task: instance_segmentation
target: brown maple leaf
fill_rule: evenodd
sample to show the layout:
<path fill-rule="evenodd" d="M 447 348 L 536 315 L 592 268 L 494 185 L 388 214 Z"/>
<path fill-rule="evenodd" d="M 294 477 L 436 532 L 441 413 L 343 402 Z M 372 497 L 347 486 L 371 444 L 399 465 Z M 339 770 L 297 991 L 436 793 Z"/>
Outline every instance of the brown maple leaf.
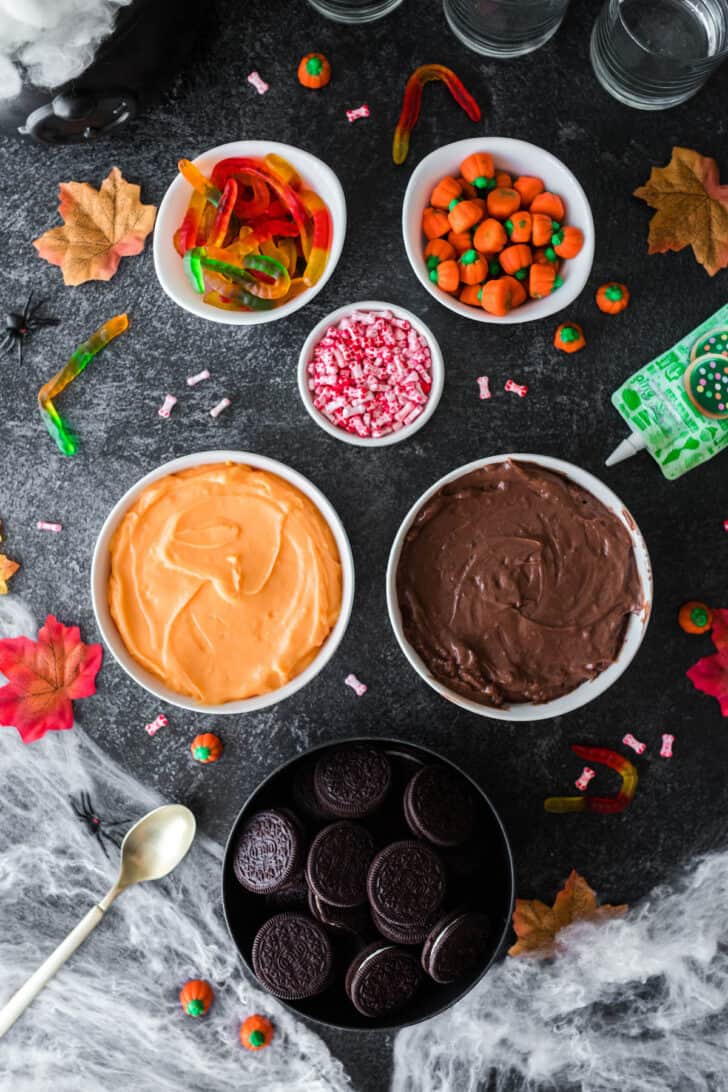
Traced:
<path fill-rule="evenodd" d="M 154 226 L 156 207 L 140 203 L 140 186 L 126 182 L 117 166 L 113 167 L 98 191 L 87 183 L 61 182 L 59 212 L 65 224 L 47 231 L 33 243 L 40 256 L 62 269 L 65 284 L 75 286 L 91 280 L 107 281 L 115 274 L 121 257 L 141 253 L 146 238 Z"/>
<path fill-rule="evenodd" d="M 8 593 L 8 582 L 13 575 L 17 572 L 20 567 L 19 563 L 9 558 L 0 552 L 0 595 L 4 595 Z"/>
<path fill-rule="evenodd" d="M 563 928 L 577 921 L 597 922 L 623 916 L 628 909 L 627 905 L 598 905 L 596 895 L 584 878 L 572 870 L 562 889 L 558 892 L 552 908 L 539 900 L 527 900 L 517 899 L 513 917 L 513 928 L 519 940 L 507 951 L 510 956 L 533 956 L 543 958 L 553 955 L 557 949 L 557 936 Z"/>
<path fill-rule="evenodd" d="M 674 147 L 669 165 L 662 167 L 653 167 L 648 182 L 634 191 L 634 195 L 657 210 L 649 225 L 648 248 L 650 254 L 682 249 L 690 245 L 697 260 L 711 276 L 728 265 L 728 185 L 720 185 L 716 161 L 690 149 Z"/>

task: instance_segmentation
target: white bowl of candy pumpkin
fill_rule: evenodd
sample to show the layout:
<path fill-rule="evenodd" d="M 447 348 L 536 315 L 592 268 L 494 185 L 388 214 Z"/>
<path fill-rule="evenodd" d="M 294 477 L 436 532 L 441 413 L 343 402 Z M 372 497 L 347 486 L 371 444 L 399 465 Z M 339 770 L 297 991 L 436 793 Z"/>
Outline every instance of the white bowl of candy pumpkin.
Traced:
<path fill-rule="evenodd" d="M 587 196 L 573 173 L 554 155 L 532 144 L 514 138 L 472 138 L 445 145 L 424 158 L 412 173 L 403 201 L 402 226 L 406 252 L 417 278 L 433 298 L 453 312 L 482 323 L 511 324 L 543 319 L 570 305 L 586 285 L 593 263 L 595 239 L 594 223 Z"/>

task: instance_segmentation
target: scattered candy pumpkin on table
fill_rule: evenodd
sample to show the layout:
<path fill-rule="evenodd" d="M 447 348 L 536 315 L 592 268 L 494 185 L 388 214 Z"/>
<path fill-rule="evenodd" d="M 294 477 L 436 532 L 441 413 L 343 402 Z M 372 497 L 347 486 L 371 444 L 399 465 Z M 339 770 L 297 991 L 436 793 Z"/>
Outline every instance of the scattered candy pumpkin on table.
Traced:
<path fill-rule="evenodd" d="M 678 619 L 679 624 L 686 633 L 695 635 L 702 634 L 710 630 L 712 626 L 712 612 L 706 604 L 698 601 L 689 601 L 680 608 Z"/>
<path fill-rule="evenodd" d="M 630 293 L 627 285 L 616 282 L 608 282 L 599 287 L 596 294 L 596 302 L 600 310 L 606 314 L 614 315 L 622 312 L 628 307 L 630 300 Z"/>
<path fill-rule="evenodd" d="M 585 347 L 586 341 L 583 330 L 577 323 L 563 323 L 557 328 L 554 339 L 554 346 L 558 349 L 567 353 L 574 353 Z"/>
<path fill-rule="evenodd" d="M 319 89 L 327 85 L 331 78 L 331 67 L 329 61 L 322 53 L 309 53 L 302 58 L 299 64 L 297 73 L 299 82 L 302 86 L 311 89 Z"/>
<path fill-rule="evenodd" d="M 185 1014 L 192 1017 L 204 1016 L 209 1010 L 214 1000 L 214 992 L 208 981 L 196 979 L 187 981 L 180 991 L 179 999 Z"/>
<path fill-rule="evenodd" d="M 222 756 L 223 750 L 223 745 L 219 737 L 211 733 L 205 733 L 196 736 L 191 743 L 190 748 L 193 757 L 198 763 L 206 764 L 215 762 Z"/>
<path fill-rule="evenodd" d="M 274 1035 L 274 1027 L 268 1018 L 260 1014 L 253 1014 L 244 1020 L 240 1029 L 240 1042 L 247 1050 L 256 1051 L 262 1049 L 270 1045 Z"/>

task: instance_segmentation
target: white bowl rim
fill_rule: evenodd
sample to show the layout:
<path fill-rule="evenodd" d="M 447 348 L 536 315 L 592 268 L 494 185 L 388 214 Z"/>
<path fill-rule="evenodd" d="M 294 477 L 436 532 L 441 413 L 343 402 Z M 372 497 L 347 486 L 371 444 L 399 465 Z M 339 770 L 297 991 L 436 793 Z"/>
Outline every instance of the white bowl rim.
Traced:
<path fill-rule="evenodd" d="M 402 209 L 402 231 L 406 253 L 415 275 L 431 296 L 448 309 L 473 321 L 498 325 L 507 325 L 539 320 L 559 312 L 570 306 L 583 290 L 591 273 L 595 248 L 595 226 L 590 204 L 583 187 L 569 167 L 552 153 L 530 142 L 508 137 L 489 136 L 480 138 L 470 138 L 440 146 L 422 159 L 412 173 L 404 195 Z M 563 196 L 577 214 L 569 220 L 584 231 L 584 243 L 581 252 L 573 262 L 579 261 L 582 272 L 572 270 L 561 288 L 546 299 L 529 301 L 504 316 L 492 315 L 485 311 L 464 304 L 447 293 L 438 291 L 426 275 L 420 244 L 417 248 L 411 243 L 407 219 L 415 188 L 435 160 L 457 154 L 461 158 L 475 151 L 501 152 L 504 157 L 530 157 L 534 173 L 548 175 L 548 167 L 557 172 L 564 172 L 570 187 L 569 193 Z M 545 168 L 535 166 L 534 158 L 546 164 Z"/>
<path fill-rule="evenodd" d="M 444 359 L 439 343 L 428 326 L 414 313 L 396 304 L 381 301 L 365 300 L 341 306 L 324 317 L 312 328 L 301 349 L 298 364 L 298 388 L 304 406 L 311 417 L 320 428 L 337 439 L 353 446 L 374 448 L 388 446 L 409 438 L 425 425 L 434 413 L 440 400 L 444 385 Z M 350 434 L 334 425 L 314 406 L 307 380 L 307 367 L 314 348 L 329 326 L 355 311 L 370 311 L 389 310 L 399 318 L 408 320 L 427 341 L 432 361 L 432 383 L 427 403 L 422 413 L 411 425 L 382 437 L 365 438 Z"/>
<path fill-rule="evenodd" d="M 117 500 L 106 517 L 97 538 L 91 565 L 91 595 L 95 619 L 104 643 L 123 670 L 140 686 L 159 699 L 179 708 L 203 714 L 237 715 L 259 711 L 288 698 L 312 680 L 325 666 L 334 655 L 346 631 L 352 611 L 355 583 L 354 561 L 348 537 L 340 517 L 327 497 L 304 475 L 278 460 L 251 452 L 223 449 L 213 449 L 186 454 L 164 463 L 142 477 Z M 251 698 L 214 705 L 204 704 L 171 690 L 143 668 L 127 651 L 109 610 L 107 588 L 110 568 L 109 547 L 111 538 L 124 515 L 147 485 L 161 478 L 188 468 L 225 462 L 238 463 L 269 471 L 296 487 L 316 505 L 329 526 L 337 544 L 342 570 L 342 598 L 339 614 L 333 628 L 315 657 L 305 669 L 280 688 Z"/>
<path fill-rule="evenodd" d="M 157 213 L 153 241 L 153 258 L 157 278 L 165 293 L 181 308 L 206 320 L 226 325 L 245 326 L 258 325 L 282 319 L 304 307 L 321 291 L 333 274 L 342 252 L 347 226 L 347 210 L 344 190 L 338 177 L 330 166 L 314 154 L 298 147 L 275 141 L 250 139 L 230 142 L 205 150 L 191 161 L 203 170 L 223 158 L 246 155 L 259 155 L 271 152 L 288 159 L 314 186 L 317 175 L 325 181 L 335 195 L 337 209 L 329 207 L 332 220 L 332 245 L 324 272 L 317 283 L 290 301 L 269 311 L 249 312 L 237 312 L 214 308 L 206 304 L 190 289 L 189 294 L 181 295 L 170 281 L 166 269 L 170 256 L 163 251 L 170 246 L 174 229 L 166 221 L 171 215 L 170 209 L 178 194 L 189 185 L 178 173 L 165 192 Z M 180 262 L 179 256 L 174 250 L 174 257 Z"/>
<path fill-rule="evenodd" d="M 480 716 L 499 720 L 520 722 L 550 719 L 578 709 L 603 693 L 622 675 L 636 654 L 642 642 L 650 616 L 654 592 L 651 563 L 644 538 L 634 518 L 619 497 L 598 478 L 572 463 L 553 457 L 529 453 L 507 453 L 476 459 L 449 472 L 429 487 L 409 509 L 398 529 L 390 551 L 386 574 L 386 597 L 390 623 L 400 647 L 410 664 L 425 682 L 448 701 Z M 561 697 L 541 704 L 519 703 L 499 708 L 482 705 L 453 691 L 432 676 L 424 662 L 404 636 L 396 588 L 396 574 L 404 538 L 416 515 L 429 498 L 445 485 L 481 467 L 506 461 L 531 463 L 560 473 L 591 493 L 620 520 L 630 535 L 643 597 L 643 609 L 630 617 L 617 660 L 593 679 L 585 682 Z"/>

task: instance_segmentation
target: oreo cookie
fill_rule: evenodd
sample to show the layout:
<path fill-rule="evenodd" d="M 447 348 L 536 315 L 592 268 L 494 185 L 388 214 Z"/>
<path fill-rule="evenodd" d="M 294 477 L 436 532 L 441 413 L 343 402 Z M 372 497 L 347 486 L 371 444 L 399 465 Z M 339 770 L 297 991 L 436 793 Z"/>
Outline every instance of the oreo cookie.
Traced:
<path fill-rule="evenodd" d="M 308 886 L 304 872 L 299 872 L 289 883 L 266 896 L 266 906 L 270 907 L 271 911 L 296 910 L 302 910 L 306 908 L 309 893 Z"/>
<path fill-rule="evenodd" d="M 371 914 L 371 919 L 377 931 L 384 937 L 392 942 L 408 946 L 421 944 L 430 932 L 432 925 L 432 919 L 419 925 L 400 925 L 390 922 L 372 909 Z"/>
<path fill-rule="evenodd" d="M 299 1000 L 317 995 L 327 987 L 332 977 L 333 953 L 329 937 L 320 925 L 306 915 L 293 913 L 281 913 L 267 920 L 257 933 L 253 943 L 252 954 L 253 967 L 258 980 L 270 993 L 284 1000 Z"/>
<path fill-rule="evenodd" d="M 436 982 L 443 984 L 450 983 L 472 972 L 484 963 L 489 950 L 489 923 L 486 914 L 458 910 L 451 913 L 440 920 L 426 938 L 421 957 L 423 969 Z"/>
<path fill-rule="evenodd" d="M 346 908 L 334 906 L 321 899 L 309 889 L 308 894 L 308 904 L 310 911 L 314 918 L 329 928 L 357 936 L 372 935 L 371 918 L 367 906 L 360 906 L 353 908 Z"/>
<path fill-rule="evenodd" d="M 391 765 L 384 753 L 373 748 L 356 746 L 338 749 L 325 753 L 316 764 L 314 775 L 314 790 L 320 807 L 337 817 L 353 819 L 363 818 L 374 813 L 383 803 L 390 788 L 392 779 Z"/>
<path fill-rule="evenodd" d="M 430 847 L 417 841 L 407 840 L 393 843 L 379 852 L 370 866 L 367 882 L 368 895 L 372 910 L 381 918 L 395 926 L 421 926 L 431 921 L 444 902 L 446 886 L 446 872 L 442 861 Z"/>
<path fill-rule="evenodd" d="M 244 826 L 234 852 L 233 869 L 238 882 L 247 890 L 257 894 L 270 894 L 285 886 L 293 879 L 303 866 L 304 845 L 303 831 L 300 823 L 294 814 L 284 809 L 268 809 L 254 814 Z"/>
<path fill-rule="evenodd" d="M 375 942 L 357 955 L 348 968 L 345 980 L 346 992 L 355 1008 L 364 1016 L 374 1019 L 389 1015 L 405 1006 L 414 995 L 421 981 L 421 972 L 416 957 L 411 953 L 392 945 Z"/>
<path fill-rule="evenodd" d="M 368 869 L 375 852 L 374 840 L 366 828 L 354 822 L 343 821 L 326 827 L 317 835 L 311 845 L 307 858 L 306 873 L 309 886 L 318 897 L 333 906 L 348 908 L 356 907 L 366 901 Z"/>
<path fill-rule="evenodd" d="M 294 805 L 303 814 L 305 818 L 315 823 L 329 822 L 334 817 L 332 813 L 324 808 L 317 799 L 314 787 L 314 781 L 315 761 L 308 761 L 298 770 L 293 780 L 292 791 Z"/>
<path fill-rule="evenodd" d="M 473 831 L 475 811 L 473 796 L 469 785 L 457 772 L 444 766 L 429 765 L 417 772 L 408 783 L 404 796 L 404 816 L 413 834 L 441 847 L 457 846 L 467 841 Z"/>

